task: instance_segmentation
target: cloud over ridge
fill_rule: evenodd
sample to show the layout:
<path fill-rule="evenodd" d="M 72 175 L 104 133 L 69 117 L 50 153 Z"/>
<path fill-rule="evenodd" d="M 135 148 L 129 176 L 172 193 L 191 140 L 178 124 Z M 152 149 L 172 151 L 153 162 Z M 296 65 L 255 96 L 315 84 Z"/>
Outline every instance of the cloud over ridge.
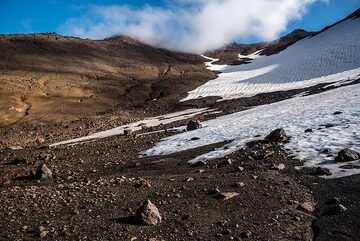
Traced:
<path fill-rule="evenodd" d="M 61 27 L 61 33 L 85 38 L 101 39 L 118 34 L 125 34 L 139 39 L 147 43 L 184 51 L 200 53 L 210 49 L 217 48 L 234 40 L 255 37 L 266 41 L 274 39 L 285 30 L 290 21 L 301 19 L 310 5 L 318 1 L 324 2 L 327 0 L 182 0 L 178 1 L 167 1 L 165 6 L 161 7 L 146 5 L 140 8 L 133 8 L 127 5 L 117 5 L 101 6 L 95 5 L 87 6 L 84 14 L 78 18 L 68 19 Z"/>

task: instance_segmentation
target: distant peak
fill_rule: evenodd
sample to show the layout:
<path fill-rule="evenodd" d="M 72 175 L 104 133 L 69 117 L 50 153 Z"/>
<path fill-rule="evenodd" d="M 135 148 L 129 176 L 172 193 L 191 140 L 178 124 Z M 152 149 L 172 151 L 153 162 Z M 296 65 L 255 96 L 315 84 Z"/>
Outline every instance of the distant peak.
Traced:
<path fill-rule="evenodd" d="M 131 44 L 139 44 L 142 42 L 132 37 L 125 35 L 116 35 L 105 39 L 103 40 L 107 41 L 118 41 L 125 42 Z"/>

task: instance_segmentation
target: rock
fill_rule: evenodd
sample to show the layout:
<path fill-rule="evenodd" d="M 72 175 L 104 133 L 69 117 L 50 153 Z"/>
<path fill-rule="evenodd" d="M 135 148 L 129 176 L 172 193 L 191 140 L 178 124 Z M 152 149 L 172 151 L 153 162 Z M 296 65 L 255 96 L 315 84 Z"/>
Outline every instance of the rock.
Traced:
<path fill-rule="evenodd" d="M 229 166 L 233 164 L 233 161 L 230 159 L 228 159 L 223 161 L 218 165 L 221 166 Z"/>
<path fill-rule="evenodd" d="M 345 162 L 358 160 L 360 158 L 360 154 L 348 148 L 347 148 L 340 151 L 335 159 L 336 162 Z"/>
<path fill-rule="evenodd" d="M 189 131 L 197 130 L 198 129 L 202 128 L 202 124 L 199 121 L 195 120 L 196 121 L 190 120 L 187 125 L 187 126 L 186 130 Z"/>
<path fill-rule="evenodd" d="M 45 237 L 47 234 L 48 233 L 43 226 L 40 226 L 39 229 L 39 237 L 41 238 L 45 238 Z"/>
<path fill-rule="evenodd" d="M 194 181 L 194 178 L 190 177 L 184 180 L 185 182 L 189 182 Z"/>
<path fill-rule="evenodd" d="M 24 149 L 20 146 L 10 146 L 7 148 L 14 151 L 18 150 L 22 150 Z"/>
<path fill-rule="evenodd" d="M 222 229 L 220 233 L 223 235 L 230 235 L 231 234 L 231 230 L 229 229 L 223 229 L 223 231 Z"/>
<path fill-rule="evenodd" d="M 37 145 L 41 145 L 46 142 L 46 141 L 45 137 L 41 136 L 37 137 L 37 138 L 35 142 Z"/>
<path fill-rule="evenodd" d="M 269 134 L 269 135 L 265 137 L 265 140 L 270 141 L 268 142 L 281 143 L 285 142 L 289 139 L 288 138 L 284 130 L 285 129 L 277 129 L 273 131 Z"/>
<path fill-rule="evenodd" d="M 210 195 L 220 195 L 221 191 L 217 188 L 214 189 L 209 192 Z"/>
<path fill-rule="evenodd" d="M 241 172 L 245 170 L 244 167 L 240 166 L 239 165 L 236 169 L 236 171 Z"/>
<path fill-rule="evenodd" d="M 193 137 L 192 136 L 191 141 L 200 140 L 200 138 L 198 137 Z"/>
<path fill-rule="evenodd" d="M 312 202 L 305 202 L 301 204 L 300 204 L 297 209 L 300 210 L 305 211 L 311 213 L 313 213 L 315 210 L 315 204 Z"/>
<path fill-rule="evenodd" d="M 342 169 L 348 169 L 346 170 L 353 169 L 360 169 L 360 166 L 356 165 L 357 164 L 351 165 L 353 164 L 346 164 L 348 165 L 343 165 L 338 167 Z"/>
<path fill-rule="evenodd" d="M 235 185 L 239 187 L 244 187 L 245 186 L 244 182 L 236 182 L 236 184 Z"/>
<path fill-rule="evenodd" d="M 134 185 L 136 186 L 134 187 L 141 188 L 147 188 L 152 187 L 151 183 L 145 179 L 140 178 L 140 181 Z"/>
<path fill-rule="evenodd" d="M 304 131 L 305 133 L 309 133 L 313 132 L 313 130 L 309 128 Z"/>
<path fill-rule="evenodd" d="M 339 199 L 336 197 L 334 197 L 330 199 L 324 204 L 330 205 L 339 204 L 341 203 Z"/>
<path fill-rule="evenodd" d="M 198 162 L 191 164 L 190 167 L 200 167 L 205 166 L 208 164 L 204 161 L 198 161 Z"/>
<path fill-rule="evenodd" d="M 338 111 L 337 111 L 332 114 L 334 115 L 339 115 L 343 113 L 344 112 Z"/>
<path fill-rule="evenodd" d="M 243 239 L 248 238 L 250 238 L 252 234 L 251 231 L 247 230 L 245 231 L 244 231 L 239 234 L 239 238 Z"/>
<path fill-rule="evenodd" d="M 161 222 L 162 218 L 157 207 L 149 200 L 147 200 L 136 210 L 135 219 L 136 223 L 140 224 L 141 225 L 147 225 L 151 226 L 159 224 Z"/>
<path fill-rule="evenodd" d="M 52 171 L 44 164 L 43 164 L 39 166 L 36 171 L 35 176 L 36 179 L 51 179 L 52 177 Z"/>
<path fill-rule="evenodd" d="M 331 176 L 332 174 L 329 169 L 320 167 L 321 166 L 318 166 L 315 171 L 315 175 L 323 176 L 324 175 Z"/>
<path fill-rule="evenodd" d="M 326 125 L 325 123 L 325 128 L 329 128 L 337 126 L 336 125 L 331 123 L 327 123 Z"/>
<path fill-rule="evenodd" d="M 320 150 L 321 155 L 322 154 L 326 154 L 331 153 L 331 149 L 329 148 L 324 148 Z"/>
<path fill-rule="evenodd" d="M 17 157 L 11 161 L 10 162 L 11 165 L 16 165 L 27 164 L 28 162 L 25 158 L 19 157 Z"/>
<path fill-rule="evenodd" d="M 218 195 L 218 197 L 223 199 L 224 200 L 228 200 L 233 198 L 240 195 L 238 194 L 240 193 L 234 192 L 220 192 Z"/>
<path fill-rule="evenodd" d="M 335 205 L 326 206 L 322 212 L 322 215 L 334 215 L 341 214 L 343 212 L 347 211 L 347 208 L 341 204 L 333 204 Z"/>
<path fill-rule="evenodd" d="M 124 132 L 124 136 L 129 136 L 133 134 L 133 131 L 130 129 L 125 129 Z"/>
<path fill-rule="evenodd" d="M 278 170 L 280 171 L 285 169 L 285 167 L 286 169 L 285 164 L 281 163 L 277 165 L 275 164 L 273 164 L 273 169 Z"/>

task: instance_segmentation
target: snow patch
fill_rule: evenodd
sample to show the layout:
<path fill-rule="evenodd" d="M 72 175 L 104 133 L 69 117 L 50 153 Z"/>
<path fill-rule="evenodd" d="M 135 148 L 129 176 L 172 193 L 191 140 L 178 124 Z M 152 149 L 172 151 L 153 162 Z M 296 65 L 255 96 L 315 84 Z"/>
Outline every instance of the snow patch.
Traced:
<path fill-rule="evenodd" d="M 153 147 L 141 154 L 148 156 L 166 155 L 224 141 L 232 141 L 226 146 L 197 157 L 190 162 L 222 157 L 243 148 L 248 141 L 254 140 L 254 136 L 260 135 L 264 137 L 276 128 L 284 128 L 288 135 L 292 137 L 290 142 L 284 146 L 290 153 L 301 160 L 305 161 L 305 166 L 310 167 L 321 166 L 330 169 L 333 175 L 329 178 L 341 177 L 360 173 L 360 169 L 345 170 L 339 167 L 345 163 L 337 164 L 333 161 L 336 155 L 340 150 L 348 147 L 360 153 L 360 108 L 359 104 L 360 96 L 360 84 L 343 87 L 314 95 L 294 98 L 271 104 L 224 116 L 211 120 L 202 123 L 204 128 L 189 132 L 179 134 L 165 138 Z M 303 132 L 309 128 L 313 129 L 312 133 Z M 339 115 L 334 115 L 335 110 L 343 112 Z M 333 127 L 325 128 L 326 124 L 333 124 Z M 356 161 L 353 165 L 360 166 L 360 162 Z M 201 137 L 197 140 L 190 140 L 194 137 Z M 323 152 L 329 148 L 328 154 Z"/>

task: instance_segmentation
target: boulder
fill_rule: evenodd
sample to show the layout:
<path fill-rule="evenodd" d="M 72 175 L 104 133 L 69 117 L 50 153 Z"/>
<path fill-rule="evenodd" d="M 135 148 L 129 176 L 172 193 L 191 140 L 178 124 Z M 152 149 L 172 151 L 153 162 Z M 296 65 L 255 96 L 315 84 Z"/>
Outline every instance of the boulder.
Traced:
<path fill-rule="evenodd" d="M 346 162 L 358 160 L 360 158 L 360 154 L 348 148 L 347 148 L 340 151 L 335 159 L 336 162 Z"/>
<path fill-rule="evenodd" d="M 323 176 L 324 175 L 331 176 L 332 174 L 329 169 L 320 167 L 321 166 L 318 166 L 315 171 L 315 175 Z"/>
<path fill-rule="evenodd" d="M 187 129 L 187 131 L 191 131 L 202 128 L 202 124 L 198 121 L 197 120 L 193 121 L 195 120 L 190 120 L 187 125 L 186 131 Z"/>
<path fill-rule="evenodd" d="M 150 200 L 146 200 L 136 211 L 135 218 L 136 223 L 143 225 L 153 226 L 158 224 L 161 222 L 162 218 L 158 209 Z"/>
<path fill-rule="evenodd" d="M 35 173 L 35 178 L 38 179 L 51 179 L 52 177 L 52 172 L 45 164 L 41 164 L 43 165 L 40 165 L 37 169 Z"/>
<path fill-rule="evenodd" d="M 270 141 L 268 142 L 281 143 L 286 142 L 288 139 L 288 137 L 285 132 L 284 129 L 277 129 L 273 131 L 269 134 L 269 135 L 265 137 L 265 140 Z"/>

